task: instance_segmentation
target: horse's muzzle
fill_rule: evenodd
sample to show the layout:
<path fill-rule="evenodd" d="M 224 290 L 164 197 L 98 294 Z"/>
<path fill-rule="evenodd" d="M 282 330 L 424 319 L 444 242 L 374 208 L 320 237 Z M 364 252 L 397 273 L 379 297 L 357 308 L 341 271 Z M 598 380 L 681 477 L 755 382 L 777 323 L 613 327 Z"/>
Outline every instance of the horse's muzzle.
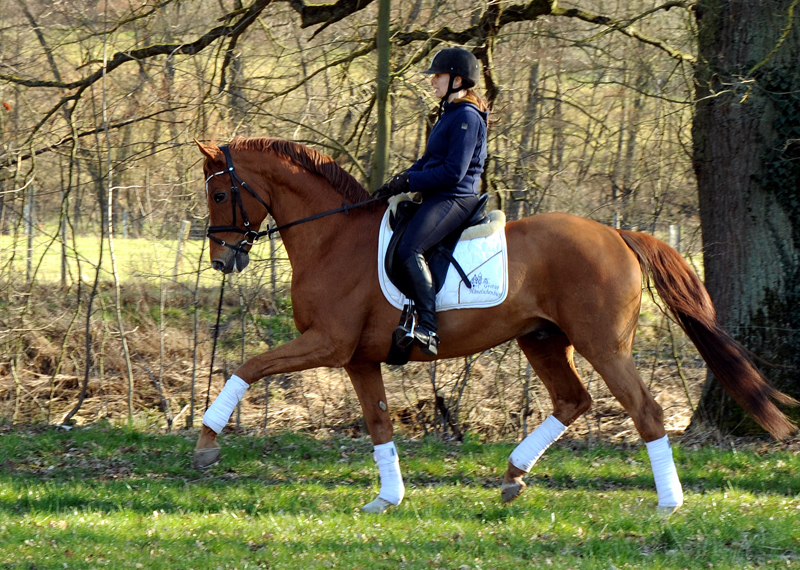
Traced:
<path fill-rule="evenodd" d="M 229 274 L 235 272 L 241 272 L 249 265 L 249 255 L 245 252 L 238 251 L 231 249 L 226 251 L 226 255 L 222 258 L 217 258 L 212 261 L 212 268 L 225 274 Z"/>

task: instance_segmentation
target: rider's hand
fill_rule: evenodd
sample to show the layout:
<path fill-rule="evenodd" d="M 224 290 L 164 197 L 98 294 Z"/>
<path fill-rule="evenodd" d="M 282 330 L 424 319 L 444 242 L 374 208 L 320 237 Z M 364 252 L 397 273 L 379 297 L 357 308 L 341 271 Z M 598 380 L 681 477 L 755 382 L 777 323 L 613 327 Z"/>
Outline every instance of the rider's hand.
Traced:
<path fill-rule="evenodd" d="M 380 199 L 386 199 L 409 190 L 409 175 L 407 171 L 401 173 L 394 176 L 386 183 L 380 187 L 373 193 L 373 197 Z"/>

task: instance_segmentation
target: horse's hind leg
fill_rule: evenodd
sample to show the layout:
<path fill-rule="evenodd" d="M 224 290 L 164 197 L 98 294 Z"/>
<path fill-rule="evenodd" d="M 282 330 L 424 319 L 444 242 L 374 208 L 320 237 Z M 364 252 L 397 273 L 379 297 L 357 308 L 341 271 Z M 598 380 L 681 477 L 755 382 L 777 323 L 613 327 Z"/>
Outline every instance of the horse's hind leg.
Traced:
<path fill-rule="evenodd" d="M 672 513 L 683 504 L 683 494 L 663 420 L 663 411 L 643 382 L 636 369 L 630 350 L 614 353 L 611 357 L 583 354 L 603 378 L 612 393 L 630 415 L 638 432 L 645 441 L 654 475 L 658 497 L 658 507 L 661 512 Z"/>
<path fill-rule="evenodd" d="M 350 377 L 363 411 L 365 420 L 374 445 L 373 457 L 379 467 L 380 481 L 380 492 L 377 498 L 363 507 L 361 512 L 374 513 L 381 513 L 393 505 L 399 505 L 404 496 L 404 488 L 397 450 L 392 440 L 393 428 L 386 401 L 385 390 L 379 363 L 351 363 L 344 367 Z"/>
<path fill-rule="evenodd" d="M 549 446 L 564 433 L 569 425 L 582 414 L 590 408 L 592 400 L 588 392 L 583 385 L 575 367 L 573 359 L 574 350 L 565 334 L 555 329 L 548 333 L 532 333 L 517 339 L 520 346 L 534 370 L 549 392 L 553 405 L 553 413 L 512 452 L 501 488 L 502 502 L 508 502 L 516 498 L 526 488 L 521 476 L 529 471 Z"/>

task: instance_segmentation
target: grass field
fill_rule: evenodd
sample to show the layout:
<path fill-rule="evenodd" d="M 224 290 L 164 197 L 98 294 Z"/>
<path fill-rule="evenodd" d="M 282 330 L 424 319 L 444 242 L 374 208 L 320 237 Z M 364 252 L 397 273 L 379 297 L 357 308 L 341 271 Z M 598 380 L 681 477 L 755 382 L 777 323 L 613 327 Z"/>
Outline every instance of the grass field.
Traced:
<path fill-rule="evenodd" d="M 202 244 L 201 240 L 189 240 L 182 245 L 182 255 L 178 256 L 178 239 L 164 239 L 158 240 L 139 238 L 125 239 L 119 238 L 114 241 L 117 264 L 121 278 L 146 277 L 162 274 L 172 278 L 177 259 L 179 274 L 190 273 L 196 268 Z M 77 279 L 79 267 L 81 275 L 85 281 L 92 282 L 100 251 L 100 236 L 78 236 L 75 241 L 69 240 L 67 253 L 68 265 L 68 278 L 72 281 Z M 61 244 L 40 233 L 35 239 L 32 254 L 32 267 L 40 266 L 37 278 L 43 281 L 59 281 L 61 273 Z M 0 250 L 4 264 L 14 256 L 10 269 L 14 273 L 25 275 L 28 255 L 26 239 L 22 236 L 15 244 L 12 235 L 0 236 Z M 111 264 L 109 254 L 108 242 L 104 240 L 103 265 L 105 270 L 101 274 L 103 279 L 111 279 Z M 204 269 L 209 263 L 204 259 Z"/>
<path fill-rule="evenodd" d="M 108 568 L 301 569 L 345 568 L 468 569 L 571 568 L 612 570 L 616 568 L 800 568 L 800 454 L 770 445 L 745 449 L 676 446 L 677 461 L 686 492 L 686 505 L 668 520 L 656 515 L 652 477 L 643 448 L 564 442 L 549 451 L 529 476 L 530 487 L 519 500 L 506 507 L 499 504 L 499 481 L 511 444 L 446 443 L 436 439 L 399 441 L 408 495 L 401 506 L 381 516 L 360 515 L 359 508 L 377 494 L 377 472 L 370 457 L 370 441 L 336 436 L 320 440 L 298 433 L 261 437 L 224 435 L 222 463 L 201 474 L 190 470 L 190 460 L 195 434 L 158 435 L 98 426 L 66 432 L 48 428 L 0 429 L 0 569 Z"/>
<path fill-rule="evenodd" d="M 200 286 L 217 286 L 220 279 L 219 273 L 211 269 L 208 254 L 208 244 L 198 239 L 185 240 L 179 249 L 178 239 L 116 238 L 113 243 L 119 276 L 123 283 L 132 279 L 156 279 L 162 277 L 194 287 L 198 266 L 201 272 Z M 67 278 L 69 283 L 74 283 L 80 274 L 84 281 L 91 283 L 94 279 L 96 265 L 100 257 L 100 236 L 79 236 L 68 242 L 67 255 Z M 45 232 L 37 235 L 34 241 L 31 258 L 38 282 L 55 283 L 61 279 L 61 244 L 48 236 L 53 232 Z M 1 235 L 0 240 L 0 266 L 6 266 L 11 274 L 26 276 L 28 255 L 27 242 L 23 235 L 15 241 L 12 235 Z M 113 276 L 108 241 L 104 240 L 101 280 L 111 281 Z M 251 258 L 254 267 L 271 254 L 266 238 L 254 249 Z M 281 259 L 281 271 L 286 271 L 285 251 L 281 248 L 277 254 Z"/>

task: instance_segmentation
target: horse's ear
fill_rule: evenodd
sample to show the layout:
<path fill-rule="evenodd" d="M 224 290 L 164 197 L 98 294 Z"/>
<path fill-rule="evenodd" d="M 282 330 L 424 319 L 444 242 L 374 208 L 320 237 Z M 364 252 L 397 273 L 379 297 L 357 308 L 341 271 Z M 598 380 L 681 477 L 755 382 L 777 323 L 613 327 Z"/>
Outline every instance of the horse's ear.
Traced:
<path fill-rule="evenodd" d="M 222 154 L 218 146 L 213 144 L 207 145 L 201 142 L 196 139 L 193 139 L 202 154 L 212 161 L 217 160 L 222 158 L 221 155 Z"/>

